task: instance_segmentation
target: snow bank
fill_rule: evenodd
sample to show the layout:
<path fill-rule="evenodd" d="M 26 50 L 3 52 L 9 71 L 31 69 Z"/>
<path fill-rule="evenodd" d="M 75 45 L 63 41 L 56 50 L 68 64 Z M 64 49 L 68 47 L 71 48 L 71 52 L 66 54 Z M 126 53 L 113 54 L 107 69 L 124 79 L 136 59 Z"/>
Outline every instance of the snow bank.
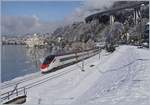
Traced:
<path fill-rule="evenodd" d="M 116 105 L 149 105 L 150 103 L 149 98 L 150 100 L 150 75 L 149 77 L 150 71 L 150 55 L 149 50 L 143 49 L 138 49 L 133 46 L 120 46 L 114 53 L 108 54 L 104 51 L 101 52 L 100 61 L 99 58 L 99 54 L 85 61 L 85 72 L 82 72 L 80 67 L 82 63 L 81 62 L 77 64 L 62 69 L 62 71 L 74 70 L 70 72 L 53 79 L 33 88 L 29 89 L 28 91 L 26 104 L 39 104 L 62 105 Z M 89 66 L 94 65 L 93 68 Z M 49 76 L 50 74 L 46 75 Z"/>
<path fill-rule="evenodd" d="M 118 50 L 114 52 L 113 56 L 110 57 L 112 58 L 108 60 L 105 64 L 101 65 L 99 70 L 101 71 L 99 72 L 106 72 L 116 70 L 118 69 L 119 70 L 124 66 L 128 65 L 129 63 L 136 62 L 134 61 L 138 58 L 138 54 L 133 51 L 134 49 L 134 47 L 124 46 L 122 46 L 118 49 L 116 49 Z"/>
<path fill-rule="evenodd" d="M 99 70 L 102 74 L 94 85 L 87 91 L 75 101 L 71 104 L 74 105 L 123 105 L 149 105 L 150 103 L 150 75 L 149 77 L 150 71 L 150 54 L 148 50 L 138 49 L 136 47 L 130 46 L 123 46 L 117 50 L 111 57 L 108 61 L 103 64 L 104 65 L 99 66 Z"/>

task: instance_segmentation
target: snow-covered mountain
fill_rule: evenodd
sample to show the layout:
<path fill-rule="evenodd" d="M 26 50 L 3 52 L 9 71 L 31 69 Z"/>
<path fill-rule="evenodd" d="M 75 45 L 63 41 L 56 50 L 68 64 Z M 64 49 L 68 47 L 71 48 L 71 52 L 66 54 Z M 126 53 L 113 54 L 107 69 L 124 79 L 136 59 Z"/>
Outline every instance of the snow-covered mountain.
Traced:
<path fill-rule="evenodd" d="M 115 33 L 110 32 L 113 30 L 117 30 L 118 28 L 114 29 L 116 25 L 112 25 L 112 26 L 108 24 L 99 23 L 99 21 L 98 20 L 94 20 L 89 23 L 83 22 L 75 22 L 72 24 L 57 28 L 53 33 L 52 36 L 56 37 L 56 38 L 61 36 L 62 37 L 68 42 L 69 41 L 87 41 L 89 39 L 93 39 L 91 40 L 97 41 L 102 40 L 106 38 L 108 33 L 115 34 L 112 36 L 115 36 L 116 32 L 118 35 L 117 31 L 112 31 Z M 123 31 L 120 34 L 124 32 L 125 33 L 130 33 L 134 34 L 134 30 L 139 33 L 138 30 L 140 30 L 134 27 L 140 27 L 140 24 L 134 25 L 133 26 L 134 21 L 133 17 L 131 13 L 131 10 L 123 10 L 117 13 L 116 11 L 116 15 L 121 14 L 122 18 L 126 18 L 124 22 L 122 23 L 120 22 L 124 28 L 124 30 L 120 29 Z M 135 4 L 138 2 L 136 1 L 116 1 L 118 2 L 114 2 L 114 3 L 110 8 L 109 6 L 110 11 L 112 8 L 117 8 L 121 6 L 126 6 L 130 5 Z M 149 8 L 148 6 L 145 6 L 142 12 L 142 19 L 140 19 L 145 21 L 142 21 L 143 26 L 144 25 L 148 22 L 149 14 L 148 12 Z M 117 20 L 116 22 L 118 22 Z M 120 28 L 122 27 L 118 27 Z M 107 9 L 108 11 L 108 8 Z"/>

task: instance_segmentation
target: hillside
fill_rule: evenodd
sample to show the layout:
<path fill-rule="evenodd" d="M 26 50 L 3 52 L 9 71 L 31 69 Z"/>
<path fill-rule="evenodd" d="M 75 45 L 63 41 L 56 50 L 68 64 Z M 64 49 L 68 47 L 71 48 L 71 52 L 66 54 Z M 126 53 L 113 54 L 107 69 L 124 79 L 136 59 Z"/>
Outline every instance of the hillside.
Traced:
<path fill-rule="evenodd" d="M 149 76 L 150 70 L 150 54 L 148 49 L 138 49 L 134 46 L 121 46 L 113 53 L 108 53 L 103 50 L 100 55 L 102 56 L 99 60 L 98 55 L 93 56 L 89 59 L 85 60 L 85 72 L 82 72 L 80 66 L 81 66 L 81 62 L 71 66 L 65 68 L 61 70 L 61 72 L 66 72 L 65 74 L 55 78 L 42 84 L 28 90 L 28 95 L 26 104 L 40 104 L 63 105 L 101 105 L 99 104 L 108 105 L 150 105 L 150 93 L 149 89 L 150 85 L 150 80 Z M 46 77 L 51 76 L 60 72 L 60 71 L 56 71 L 58 72 L 48 74 Z M 93 64 L 93 67 L 89 66 Z"/>
<path fill-rule="evenodd" d="M 53 38 L 56 39 L 59 37 L 62 37 L 64 44 L 68 43 L 68 42 L 72 43 L 73 42 L 85 42 L 85 43 L 90 39 L 94 41 L 106 41 L 108 34 L 113 34 L 112 37 L 116 37 L 115 34 L 119 38 L 124 34 L 129 33 L 134 35 L 143 34 L 144 30 L 144 25 L 148 22 L 149 14 L 149 8 L 148 6 L 144 6 L 144 9 L 142 9 L 142 18 L 140 18 L 139 23 L 135 25 L 132 23 L 134 22 L 133 18 L 134 18 L 132 14 L 133 12 L 130 10 L 123 10 L 120 12 L 118 12 L 119 14 L 116 13 L 116 15 L 122 16 L 123 20 L 125 17 L 125 21 L 123 22 L 116 21 L 114 24 L 121 24 L 119 25 L 113 25 L 101 23 L 100 24 L 98 20 L 94 20 L 89 23 L 83 22 L 76 22 L 72 24 L 57 28 L 52 34 Z M 133 4 L 135 4 L 138 2 L 128 1 L 117 1 L 119 2 L 114 2 L 114 4 L 110 7 L 106 9 L 108 10 L 114 8 L 119 8 L 117 7 L 125 6 Z M 142 28 L 139 33 L 139 28 L 142 23 Z M 117 40 L 118 43 L 121 39 L 116 39 L 115 39 L 113 40 Z"/>

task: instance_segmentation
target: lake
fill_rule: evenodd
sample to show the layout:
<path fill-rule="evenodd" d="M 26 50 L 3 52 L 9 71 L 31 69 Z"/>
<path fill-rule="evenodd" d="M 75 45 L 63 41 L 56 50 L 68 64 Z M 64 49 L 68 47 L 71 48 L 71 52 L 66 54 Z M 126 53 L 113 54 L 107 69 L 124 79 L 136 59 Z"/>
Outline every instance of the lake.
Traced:
<path fill-rule="evenodd" d="M 46 49 L 35 49 L 27 48 L 23 45 L 2 45 L 1 50 L 1 82 L 3 82 L 11 80 L 15 78 L 19 77 L 32 73 L 38 72 L 40 71 L 39 67 L 40 63 L 40 59 L 50 54 L 51 52 L 52 51 L 45 48 Z"/>

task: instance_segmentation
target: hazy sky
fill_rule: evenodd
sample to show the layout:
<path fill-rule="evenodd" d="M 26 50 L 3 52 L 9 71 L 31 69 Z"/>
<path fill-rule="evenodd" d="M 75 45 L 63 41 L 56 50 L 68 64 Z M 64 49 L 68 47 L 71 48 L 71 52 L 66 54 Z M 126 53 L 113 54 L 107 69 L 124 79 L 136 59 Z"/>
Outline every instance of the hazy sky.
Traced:
<path fill-rule="evenodd" d="M 84 21 L 85 17 L 95 12 L 94 10 L 99 9 L 103 10 L 103 7 L 108 7 L 112 5 L 112 0 L 84 0 L 72 1 L 68 0 L 64 1 L 57 1 L 59 0 L 53 1 L 44 1 L 40 0 L 34 1 L 35 0 L 30 1 L 8 0 L 10 1 L 6 0 L 1 3 L 2 8 L 1 6 L 1 25 L 2 35 L 22 35 L 28 33 L 50 33 L 54 31 L 55 29 L 61 25 L 71 24 L 72 22 L 79 21 Z"/>
<path fill-rule="evenodd" d="M 60 2 L 56 1 L 21 1 L 23 2 L 15 1 L 10 2 L 6 1 L 8 2 L 2 2 L 2 15 L 11 16 L 24 16 L 29 17 L 31 16 L 36 17 L 43 21 L 56 21 L 63 20 L 65 17 L 73 12 L 75 8 L 79 7 L 81 5 L 81 1 L 58 1 Z"/>

